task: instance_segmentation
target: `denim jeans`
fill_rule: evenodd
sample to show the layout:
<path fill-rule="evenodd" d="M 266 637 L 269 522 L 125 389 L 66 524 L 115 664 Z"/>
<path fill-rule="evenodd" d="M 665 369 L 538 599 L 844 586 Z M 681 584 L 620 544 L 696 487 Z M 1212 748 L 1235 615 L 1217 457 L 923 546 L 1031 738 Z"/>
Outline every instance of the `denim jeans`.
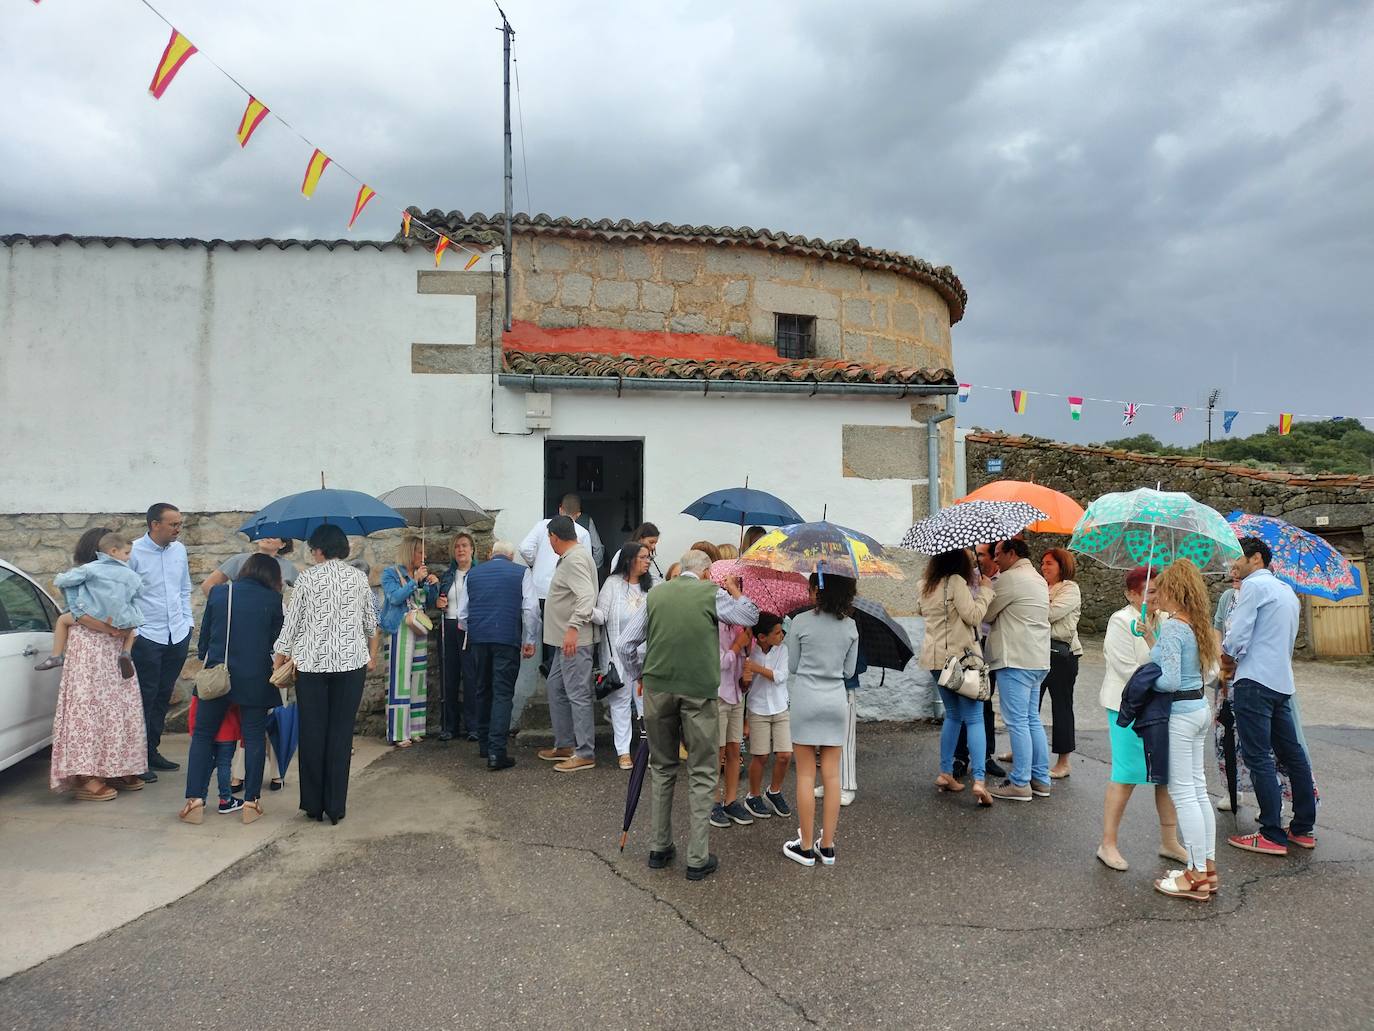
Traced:
<path fill-rule="evenodd" d="M 1189 856 L 1188 865 L 1194 870 L 1206 870 L 1206 860 L 1215 859 L 1215 819 L 1206 784 L 1204 761 L 1213 720 L 1210 709 L 1205 707 L 1194 711 L 1171 712 L 1169 720 L 1168 792 L 1178 814 L 1179 835 Z"/>
<path fill-rule="evenodd" d="M 937 687 L 944 707 L 944 718 L 940 741 L 940 771 L 946 774 L 952 773 L 956 745 L 961 735 L 961 730 L 965 732 L 969 750 L 969 767 L 976 781 L 984 780 L 987 748 L 983 720 L 983 702 L 965 697 L 945 687 Z M 932 676 L 938 681 L 939 671 L 932 671 Z"/>
<path fill-rule="evenodd" d="M 1014 762 L 1008 779 L 1017 786 L 1026 786 L 1032 779 L 1049 784 L 1048 744 L 1038 709 L 1038 690 L 1048 671 L 1006 667 L 997 671 L 1002 714 L 1008 730 Z"/>
<path fill-rule="evenodd" d="M 216 770 L 219 800 L 226 801 L 233 795 L 232 780 L 232 764 L 237 745 L 236 741 L 214 741 L 213 746 L 213 759 Z"/>
<path fill-rule="evenodd" d="M 212 769 L 219 769 L 220 797 L 228 797 L 231 776 L 230 765 L 234 753 L 233 742 L 220 743 L 213 740 L 232 701 L 229 694 L 215 699 L 199 701 L 186 768 L 186 798 L 206 798 Z M 251 801 L 260 798 L 265 758 L 267 708 L 239 704 L 239 712 L 245 752 L 245 773 L 244 798 Z M 221 743 L 227 747 L 227 757 L 222 759 L 219 750 Z"/>
<path fill-rule="evenodd" d="M 469 731 L 477 733 L 482 750 L 489 756 L 504 758 L 507 754 L 514 693 L 521 663 L 520 647 L 515 644 L 469 644 L 465 654 L 468 665 L 464 673 L 467 697 L 474 700 L 475 721 L 468 724 Z"/>
<path fill-rule="evenodd" d="M 1310 763 L 1295 723 L 1290 696 L 1276 692 L 1253 680 L 1241 679 L 1234 684 L 1232 698 L 1241 755 L 1249 771 L 1260 811 L 1260 831 L 1268 840 L 1287 845 L 1288 835 L 1282 824 L 1282 796 L 1275 765 L 1275 754 L 1287 771 L 1292 788 L 1293 808 L 1292 831 L 1301 834 L 1310 834 L 1315 824 L 1316 806 Z"/>

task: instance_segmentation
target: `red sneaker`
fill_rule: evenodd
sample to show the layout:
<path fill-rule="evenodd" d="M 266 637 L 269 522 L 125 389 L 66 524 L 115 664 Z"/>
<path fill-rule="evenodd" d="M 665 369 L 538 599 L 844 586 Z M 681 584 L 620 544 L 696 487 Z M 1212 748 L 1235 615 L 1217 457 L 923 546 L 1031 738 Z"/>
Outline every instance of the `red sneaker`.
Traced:
<path fill-rule="evenodd" d="M 1289 844 L 1308 850 L 1313 850 L 1316 846 L 1316 837 L 1310 834 L 1300 834 L 1295 832 L 1289 827 L 1287 834 Z"/>
<path fill-rule="evenodd" d="M 1256 832 L 1248 835 L 1233 835 L 1228 838 L 1228 843 L 1237 848 L 1257 853 L 1278 856 L 1287 856 L 1288 850 L 1286 846 L 1269 840 L 1260 833 Z"/>

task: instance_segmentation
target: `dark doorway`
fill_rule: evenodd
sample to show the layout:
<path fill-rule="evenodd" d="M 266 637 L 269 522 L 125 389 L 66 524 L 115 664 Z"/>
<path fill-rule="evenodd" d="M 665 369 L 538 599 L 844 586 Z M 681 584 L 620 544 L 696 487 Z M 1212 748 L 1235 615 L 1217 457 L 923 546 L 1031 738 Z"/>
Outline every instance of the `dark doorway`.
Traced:
<path fill-rule="evenodd" d="M 545 513 L 554 514 L 565 494 L 575 493 L 580 497 L 584 515 L 593 521 L 605 549 L 601 573 L 608 573 L 607 564 L 642 520 L 643 486 L 643 440 L 625 440 L 545 439 Z"/>

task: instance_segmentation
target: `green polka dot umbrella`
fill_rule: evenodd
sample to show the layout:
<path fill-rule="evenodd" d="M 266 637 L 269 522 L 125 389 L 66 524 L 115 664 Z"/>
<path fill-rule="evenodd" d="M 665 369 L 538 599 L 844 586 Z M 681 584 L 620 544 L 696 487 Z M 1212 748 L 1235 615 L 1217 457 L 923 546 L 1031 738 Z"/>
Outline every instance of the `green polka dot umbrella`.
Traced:
<path fill-rule="evenodd" d="M 1142 488 L 1132 491 L 1105 494 L 1091 503 L 1076 525 L 1067 548 L 1090 556 L 1111 568 L 1125 569 L 1143 565 L 1159 571 L 1180 557 L 1189 559 L 1204 573 L 1225 573 L 1230 563 L 1241 554 L 1234 530 L 1219 513 L 1184 493 Z"/>

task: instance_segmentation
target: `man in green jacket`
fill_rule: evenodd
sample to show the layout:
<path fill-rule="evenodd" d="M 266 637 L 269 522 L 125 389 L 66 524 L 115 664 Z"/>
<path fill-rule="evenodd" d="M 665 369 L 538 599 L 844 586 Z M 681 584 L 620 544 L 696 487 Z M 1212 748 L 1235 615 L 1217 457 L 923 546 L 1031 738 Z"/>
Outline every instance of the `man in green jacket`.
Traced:
<path fill-rule="evenodd" d="M 656 870 L 666 866 L 675 858 L 671 817 L 682 744 L 687 748 L 690 823 L 686 878 L 697 882 L 718 869 L 718 858 L 709 852 L 710 815 L 719 767 L 717 697 L 720 683 L 719 622 L 752 628 L 758 620 L 758 608 L 742 594 L 738 578 L 730 578 L 722 588 L 705 579 L 711 561 L 703 552 L 692 550 L 681 557 L 682 575 L 651 589 L 646 603 L 621 633 L 616 646 L 628 681 L 643 691 L 645 724 L 650 748 L 650 776 L 652 788 L 652 837 L 648 865 Z"/>

